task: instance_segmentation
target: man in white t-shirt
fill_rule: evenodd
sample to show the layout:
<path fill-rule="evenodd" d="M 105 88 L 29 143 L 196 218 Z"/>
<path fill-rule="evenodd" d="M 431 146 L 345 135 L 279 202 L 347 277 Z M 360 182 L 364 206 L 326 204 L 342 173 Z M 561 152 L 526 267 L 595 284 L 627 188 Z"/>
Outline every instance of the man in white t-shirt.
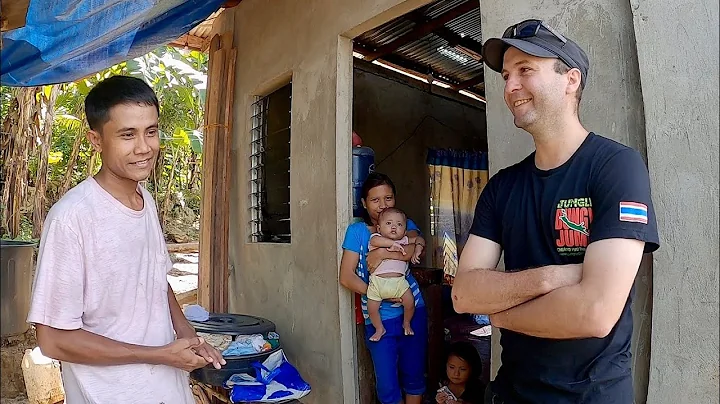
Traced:
<path fill-rule="evenodd" d="M 138 184 L 149 176 L 156 162 L 160 143 L 158 126 L 159 108 L 158 99 L 151 88 L 139 78 L 117 76 L 102 81 L 91 90 L 85 101 L 85 110 L 90 130 L 87 136 L 94 149 L 101 154 L 102 166 L 98 174 L 83 181 L 61 198 L 48 213 L 42 233 L 31 305 L 28 321 L 35 324 L 39 346 L 45 355 L 61 361 L 63 382 L 68 404 L 144 403 L 191 404 L 195 402 L 189 387 L 188 372 L 211 363 L 217 368 L 225 364 L 221 354 L 200 338 L 184 316 L 166 277 L 172 266 L 159 222 L 155 203 L 149 192 Z"/>

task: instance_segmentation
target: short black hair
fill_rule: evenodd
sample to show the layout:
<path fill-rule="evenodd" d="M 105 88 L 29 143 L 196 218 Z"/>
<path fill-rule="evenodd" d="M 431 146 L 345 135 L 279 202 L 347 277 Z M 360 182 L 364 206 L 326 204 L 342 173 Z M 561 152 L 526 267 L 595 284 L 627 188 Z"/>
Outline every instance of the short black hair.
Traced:
<path fill-rule="evenodd" d="M 126 104 L 138 104 L 150 106 L 155 106 L 159 116 L 159 101 L 153 89 L 145 82 L 138 78 L 127 76 L 113 76 L 102 81 L 93 87 L 86 97 L 84 105 L 86 118 L 90 129 L 96 131 L 100 131 L 105 123 L 108 122 L 110 110 L 117 105 Z"/>
<path fill-rule="evenodd" d="M 471 343 L 464 341 L 459 341 L 452 344 L 449 348 L 447 358 L 448 360 L 451 356 L 455 356 L 465 361 L 470 367 L 470 378 L 468 382 L 472 382 L 478 379 L 482 373 L 483 367 L 481 358 L 476 348 Z"/>
<path fill-rule="evenodd" d="M 395 194 L 396 190 L 395 186 L 390 178 L 385 174 L 379 172 L 373 171 L 368 175 L 363 183 L 361 194 L 361 199 L 366 199 L 368 195 L 370 190 L 378 186 L 387 185 L 391 187 L 393 194 Z"/>

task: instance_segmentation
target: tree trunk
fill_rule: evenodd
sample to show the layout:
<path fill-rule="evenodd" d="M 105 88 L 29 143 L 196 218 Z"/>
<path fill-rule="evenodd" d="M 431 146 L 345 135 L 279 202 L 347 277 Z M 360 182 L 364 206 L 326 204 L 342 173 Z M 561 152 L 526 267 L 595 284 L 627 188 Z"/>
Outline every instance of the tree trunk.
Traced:
<path fill-rule="evenodd" d="M 40 153 L 35 183 L 35 201 L 33 213 L 33 231 L 32 236 L 35 240 L 40 237 L 45 216 L 46 195 L 48 171 L 48 160 L 52 136 L 52 132 L 55 115 L 55 103 L 60 89 L 59 85 L 52 85 L 49 98 L 43 94 L 43 100 L 45 104 L 45 117 L 41 137 Z"/>
<path fill-rule="evenodd" d="M 15 180 L 13 174 L 14 161 L 16 144 L 18 139 L 20 109 L 19 104 L 20 97 L 19 90 L 15 88 L 9 110 L 9 114 L 3 119 L 2 136 L 2 186 L 2 201 L 0 204 L 0 216 L 2 219 L 2 234 L 14 238 L 14 235 L 10 228 L 11 227 L 10 220 L 12 209 L 10 205 L 14 201 L 13 194 Z"/>
<path fill-rule="evenodd" d="M 189 167 L 190 173 L 190 177 L 187 186 L 187 190 L 193 190 L 196 181 L 197 175 L 197 171 L 198 161 L 197 154 L 191 150 L 190 155 Z"/>
<path fill-rule="evenodd" d="M 170 198 L 172 193 L 173 185 L 175 174 L 176 167 L 179 159 L 180 154 L 180 150 L 174 150 L 173 162 L 168 180 L 168 183 L 166 191 L 163 202 L 160 209 L 160 219 L 163 229 L 165 229 L 165 226 L 168 212 L 170 208 Z"/>
<path fill-rule="evenodd" d="M 3 191 L 1 211 L 3 232 L 13 239 L 19 236 L 22 211 L 22 203 L 26 196 L 28 175 L 28 153 L 32 149 L 33 135 L 33 126 L 37 119 L 38 109 L 36 101 L 37 86 L 15 89 L 15 96 L 17 104 L 17 110 L 9 117 L 11 121 L 10 138 L 6 152 L 6 160 L 3 166 L 3 178 L 5 182 Z"/>
<path fill-rule="evenodd" d="M 153 197 L 157 204 L 158 199 L 160 184 L 162 180 L 162 176 L 164 168 L 164 156 L 165 152 L 163 147 L 158 152 L 157 160 L 151 176 L 152 190 Z"/>
<path fill-rule="evenodd" d="M 80 147 L 85 136 L 85 124 L 83 124 L 81 131 L 77 134 L 74 142 L 72 151 L 67 165 L 65 174 L 63 182 L 58 195 L 57 196 L 58 200 L 60 198 L 71 188 L 72 184 L 74 170 L 76 165 L 80 150 Z"/>
<path fill-rule="evenodd" d="M 95 171 L 95 167 L 97 163 L 97 159 L 98 155 L 97 151 L 93 150 L 92 153 L 90 160 L 88 163 L 87 170 L 87 177 L 90 177 L 94 175 L 96 170 Z"/>

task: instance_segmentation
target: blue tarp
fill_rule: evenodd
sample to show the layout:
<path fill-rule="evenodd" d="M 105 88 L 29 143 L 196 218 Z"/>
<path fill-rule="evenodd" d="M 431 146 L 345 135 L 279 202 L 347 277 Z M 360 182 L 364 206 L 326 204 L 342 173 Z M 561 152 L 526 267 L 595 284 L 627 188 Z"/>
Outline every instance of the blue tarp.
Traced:
<path fill-rule="evenodd" d="M 126 60 L 143 55 L 162 45 L 169 43 L 188 32 L 220 7 L 224 0 L 30 0 L 25 27 L 2 33 L 4 42 L 0 55 L 1 85 L 16 86 L 35 86 L 74 81 Z"/>

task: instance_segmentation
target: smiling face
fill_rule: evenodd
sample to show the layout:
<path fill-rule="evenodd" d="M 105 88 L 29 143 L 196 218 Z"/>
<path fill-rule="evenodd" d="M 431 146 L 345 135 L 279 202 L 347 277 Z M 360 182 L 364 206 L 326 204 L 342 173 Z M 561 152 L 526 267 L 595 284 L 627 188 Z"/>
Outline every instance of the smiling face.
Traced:
<path fill-rule="evenodd" d="M 95 149 L 101 154 L 102 162 L 102 170 L 119 180 L 127 180 L 135 182 L 139 182 L 148 178 L 154 167 L 160 146 L 158 123 L 158 114 L 155 106 L 137 103 L 115 105 L 109 110 L 108 119 L 99 131 L 90 131 L 87 136 Z"/>
<path fill-rule="evenodd" d="M 382 184 L 371 188 L 368 192 L 366 198 L 362 199 L 363 206 L 366 209 L 373 224 L 377 224 L 380 213 L 387 208 L 394 207 L 395 205 L 395 195 L 391 186 L 386 184 Z"/>
<path fill-rule="evenodd" d="M 577 102 L 575 93 L 580 83 L 580 72 L 576 69 L 572 69 L 562 75 L 555 70 L 556 58 L 541 58 L 529 55 L 511 46 L 504 54 L 502 76 L 505 81 L 504 96 L 507 105 L 514 117 L 514 122 L 516 126 L 530 132 L 553 124 L 559 120 L 565 119 L 566 114 L 575 114 Z"/>

